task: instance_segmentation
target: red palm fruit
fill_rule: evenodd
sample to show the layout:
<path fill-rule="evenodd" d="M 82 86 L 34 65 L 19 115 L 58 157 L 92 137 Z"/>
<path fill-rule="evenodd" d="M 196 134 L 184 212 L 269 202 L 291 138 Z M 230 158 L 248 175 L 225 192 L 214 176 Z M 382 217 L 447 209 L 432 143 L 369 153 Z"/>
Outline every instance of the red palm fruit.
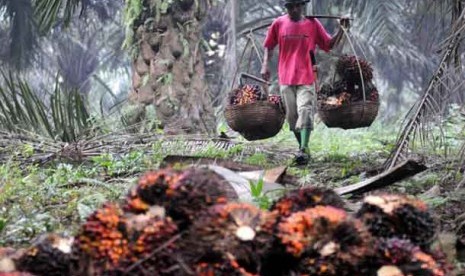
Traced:
<path fill-rule="evenodd" d="M 371 65 L 367 61 L 362 58 L 354 56 L 349 55 L 345 55 L 340 57 L 336 65 L 336 71 L 341 77 L 347 81 L 359 84 L 361 83 L 360 70 L 364 78 L 362 79 L 366 82 L 373 80 L 373 69 Z"/>
<path fill-rule="evenodd" d="M 325 206 L 332 206 L 338 208 L 343 209 L 345 205 L 343 200 L 333 190 L 324 188 L 308 187 L 310 188 L 297 189 L 289 192 L 274 203 L 271 208 L 271 211 L 275 211 L 278 212 L 281 219 L 287 217 L 296 212 L 302 211 L 306 209 L 314 207 L 318 205 Z"/>
<path fill-rule="evenodd" d="M 232 276 L 249 276 L 250 274 L 245 271 L 241 268 L 237 268 L 229 261 L 223 261 L 225 262 L 212 263 L 202 262 L 194 266 L 195 276 L 221 276 L 225 275 Z"/>
<path fill-rule="evenodd" d="M 177 222 L 181 229 L 185 229 L 187 227 L 195 220 L 196 220 L 201 212 L 214 205 L 220 203 L 225 203 L 229 200 L 237 200 L 237 194 L 232 186 L 222 177 L 214 172 L 207 169 L 199 168 L 191 168 L 184 171 L 180 177 L 173 190 L 172 201 L 170 205 L 166 207 L 169 215 Z"/>
<path fill-rule="evenodd" d="M 399 270 L 404 275 L 419 275 L 442 276 L 449 275 L 447 271 L 435 260 L 433 256 L 425 253 L 420 248 L 409 241 L 396 238 L 389 239 L 379 239 L 375 245 L 376 251 L 375 257 L 370 265 L 373 273 L 388 275 L 389 272 L 394 273 L 394 272 L 399 273 Z"/>
<path fill-rule="evenodd" d="M 227 203 L 213 206 L 204 212 L 194 223 L 189 231 L 183 246 L 188 263 L 223 263 L 229 260 L 235 269 L 242 270 L 253 274 L 258 273 L 262 256 L 269 250 L 272 245 L 273 235 L 272 230 L 275 219 L 271 214 L 252 205 L 243 203 Z"/>
<path fill-rule="evenodd" d="M 170 202 L 170 196 L 174 193 L 174 188 L 180 177 L 181 173 L 182 172 L 171 169 L 164 169 L 156 171 L 148 172 L 141 176 L 136 187 L 130 191 L 123 206 L 123 209 L 128 212 L 139 213 L 144 213 L 153 205 L 158 205 L 163 206 Z"/>
<path fill-rule="evenodd" d="M 370 234 L 361 222 L 350 218 L 345 211 L 331 206 L 317 206 L 293 214 L 280 223 L 278 229 L 278 236 L 287 253 L 291 254 L 297 260 L 298 264 L 294 270 L 298 273 L 313 275 L 349 275 L 361 270 L 366 260 L 372 253 L 370 245 L 372 239 Z"/>
<path fill-rule="evenodd" d="M 227 182 L 219 175 L 209 170 L 200 168 L 191 168 L 183 171 L 178 171 L 171 169 L 165 169 L 147 173 L 139 179 L 139 183 L 136 188 L 132 189 L 127 197 L 123 208 L 127 211 L 135 213 L 141 213 L 145 212 L 152 206 L 160 206 L 165 208 L 168 216 L 172 217 L 181 229 L 185 229 L 197 215 L 200 211 L 208 207 L 217 203 L 223 203 L 230 199 L 236 199 L 237 195 L 231 185 Z"/>
<path fill-rule="evenodd" d="M 164 217 L 157 211 L 150 211 L 145 214 L 133 215 L 126 216 L 126 222 L 127 235 L 129 239 L 129 254 L 119 265 L 118 270 L 129 275 L 147 275 L 147 273 L 151 275 L 171 275 L 173 274 L 162 272 L 176 265 L 176 259 L 174 258 L 177 248 L 178 229 L 175 223 L 168 217 Z"/>
<path fill-rule="evenodd" d="M 117 206 L 113 204 L 105 204 L 104 206 L 93 213 L 82 226 L 75 238 L 73 245 L 73 254 L 76 259 L 76 270 L 83 275 L 97 275 L 108 274 L 119 266 L 120 262 L 128 257 L 129 253 L 128 240 L 126 236 L 126 220 L 123 215 L 122 210 Z M 78 269 L 84 269 L 87 271 L 81 271 Z"/>
<path fill-rule="evenodd" d="M 403 239 L 409 239 L 415 244 L 423 248 L 427 248 L 433 241 L 436 231 L 436 225 L 426 205 L 423 201 L 410 197 L 402 195 L 381 194 L 377 195 L 367 196 L 360 210 L 356 213 L 356 217 L 360 218 L 367 226 L 370 231 L 374 236 L 387 238 L 392 237 L 397 237 Z"/>
<path fill-rule="evenodd" d="M 70 275 L 71 249 L 73 239 L 61 237 L 55 234 L 47 234 L 38 238 L 31 247 L 28 248 L 16 261 L 17 268 L 21 271 L 26 271 L 35 275 L 39 276 L 43 275 L 60 276 Z"/>

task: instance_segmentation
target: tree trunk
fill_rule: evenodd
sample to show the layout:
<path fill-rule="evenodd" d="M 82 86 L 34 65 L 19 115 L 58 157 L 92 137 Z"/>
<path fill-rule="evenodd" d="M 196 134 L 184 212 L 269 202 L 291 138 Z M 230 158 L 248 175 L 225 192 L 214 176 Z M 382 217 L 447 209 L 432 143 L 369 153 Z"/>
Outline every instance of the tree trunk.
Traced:
<path fill-rule="evenodd" d="M 174 134 L 187 133 L 202 133 L 215 131 L 215 123 L 209 90 L 204 78 L 205 72 L 201 52 L 202 45 L 201 24 L 210 5 L 209 0 L 175 0 L 170 2 L 161 0 L 142 0 L 144 10 L 134 25 L 135 37 L 138 51 L 133 58 L 133 68 L 132 89 L 130 96 L 131 101 L 149 105 L 154 105 L 157 118 L 166 133 Z"/>

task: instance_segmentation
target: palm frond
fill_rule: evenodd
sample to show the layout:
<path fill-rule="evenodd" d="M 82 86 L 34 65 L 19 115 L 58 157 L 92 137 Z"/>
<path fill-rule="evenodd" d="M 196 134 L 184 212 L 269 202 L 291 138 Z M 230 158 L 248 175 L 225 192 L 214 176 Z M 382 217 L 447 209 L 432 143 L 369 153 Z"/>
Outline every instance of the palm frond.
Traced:
<path fill-rule="evenodd" d="M 22 80 L 13 76 L 12 72 L 8 73 L 2 72 L 4 87 L 0 87 L 0 130 L 16 133 L 31 132 L 56 140 L 68 142 L 75 141 L 86 134 L 91 127 L 90 117 L 87 111 L 86 106 L 80 94 L 76 91 L 66 91 L 59 89 L 59 83 L 55 84 L 56 89 L 52 94 L 49 105 L 44 98 L 38 97 L 36 92 L 32 91 L 28 84 Z"/>
<path fill-rule="evenodd" d="M 39 29 L 42 33 L 47 33 L 54 25 L 62 14 L 65 25 L 68 25 L 82 0 L 37 0 L 36 2 L 35 9 L 36 17 L 38 21 Z"/>
<path fill-rule="evenodd" d="M 437 108 L 437 99 L 442 97 L 440 97 L 439 93 L 450 93 L 450 90 L 444 85 L 449 78 L 448 74 L 444 74 L 448 67 L 454 54 L 454 50 L 456 49 L 461 38 L 465 32 L 464 24 L 465 22 L 465 11 L 464 11 L 453 27 L 451 34 L 448 38 L 447 42 L 447 46 L 444 50 L 441 61 L 436 71 L 430 81 L 428 86 L 423 95 L 407 115 L 405 125 L 402 130 L 396 146 L 390 157 L 387 160 L 385 165 L 387 169 L 390 169 L 406 158 L 408 154 L 411 144 L 415 139 L 416 134 L 426 134 L 420 130 L 428 125 L 428 121 L 436 114 L 440 111 Z"/>

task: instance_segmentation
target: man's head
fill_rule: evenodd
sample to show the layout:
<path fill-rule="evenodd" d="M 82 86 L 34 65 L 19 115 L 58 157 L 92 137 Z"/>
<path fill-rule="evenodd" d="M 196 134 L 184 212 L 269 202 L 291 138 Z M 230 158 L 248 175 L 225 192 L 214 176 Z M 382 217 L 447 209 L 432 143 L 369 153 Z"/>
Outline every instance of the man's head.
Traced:
<path fill-rule="evenodd" d="M 284 4 L 290 17 L 292 21 L 297 21 L 301 19 L 304 12 L 305 6 L 305 4 L 310 1 L 308 0 L 286 0 Z"/>

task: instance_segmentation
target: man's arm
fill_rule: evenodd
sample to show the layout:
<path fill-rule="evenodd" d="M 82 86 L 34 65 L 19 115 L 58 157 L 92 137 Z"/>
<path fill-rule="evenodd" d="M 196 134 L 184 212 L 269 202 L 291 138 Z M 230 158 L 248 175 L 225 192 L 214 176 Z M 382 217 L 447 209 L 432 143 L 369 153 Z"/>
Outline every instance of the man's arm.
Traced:
<path fill-rule="evenodd" d="M 264 55 L 264 59 L 262 65 L 261 72 L 260 72 L 263 79 L 268 81 L 270 79 L 269 60 L 272 58 L 273 54 L 273 49 L 271 48 L 267 48 L 265 47 Z"/>
<path fill-rule="evenodd" d="M 350 28 L 350 22 L 349 18 L 345 17 L 341 17 L 339 21 L 339 26 L 340 24 L 338 31 L 332 38 L 330 42 L 330 47 L 331 49 L 338 45 L 342 39 L 344 34 L 344 30 L 346 30 Z"/>

